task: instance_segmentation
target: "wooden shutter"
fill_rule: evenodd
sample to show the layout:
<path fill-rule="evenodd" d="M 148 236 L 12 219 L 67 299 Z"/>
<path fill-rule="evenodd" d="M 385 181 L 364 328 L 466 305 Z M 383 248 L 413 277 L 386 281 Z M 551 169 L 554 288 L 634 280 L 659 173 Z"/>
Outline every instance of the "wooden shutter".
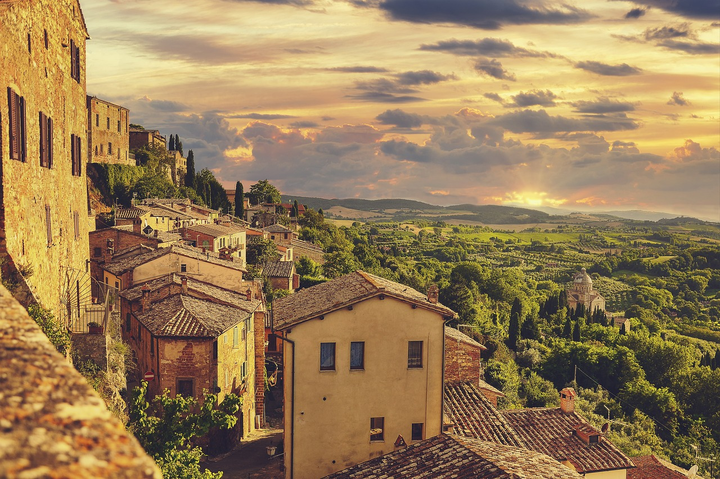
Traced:
<path fill-rule="evenodd" d="M 52 229 L 51 214 L 51 210 L 50 206 L 46 205 L 45 207 L 46 217 L 46 227 L 47 241 L 48 245 L 52 245 Z"/>
<path fill-rule="evenodd" d="M 78 83 L 80 83 L 81 72 L 80 65 L 80 50 L 79 46 L 75 46 L 75 53 L 74 57 L 75 61 L 75 78 Z"/>
<path fill-rule="evenodd" d="M 75 162 L 76 168 L 76 175 L 81 177 L 82 173 L 82 160 L 81 151 L 81 139 L 80 135 L 75 137 L 76 143 L 76 158 Z"/>
<path fill-rule="evenodd" d="M 11 159 L 20 160 L 20 143 L 19 118 L 19 112 L 17 96 L 12 89 L 8 86 L 8 100 L 9 122 L 9 158 Z"/>
<path fill-rule="evenodd" d="M 53 131 L 53 122 L 52 118 L 48 118 L 47 121 L 47 161 L 46 165 L 49 169 L 53 167 L 53 138 L 54 140 Z"/>
<path fill-rule="evenodd" d="M 20 97 L 16 94 L 16 98 L 19 98 L 19 113 L 20 143 L 20 161 L 25 162 L 27 158 L 27 154 L 26 147 L 27 143 L 26 132 L 26 113 L 25 102 L 24 97 Z"/>
<path fill-rule="evenodd" d="M 47 153 L 46 149 L 47 143 L 47 118 L 43 112 L 39 112 L 39 116 L 40 144 L 40 167 L 47 167 Z"/>
<path fill-rule="evenodd" d="M 71 38 L 70 43 L 71 65 L 71 78 L 75 78 L 76 55 L 75 42 Z"/>

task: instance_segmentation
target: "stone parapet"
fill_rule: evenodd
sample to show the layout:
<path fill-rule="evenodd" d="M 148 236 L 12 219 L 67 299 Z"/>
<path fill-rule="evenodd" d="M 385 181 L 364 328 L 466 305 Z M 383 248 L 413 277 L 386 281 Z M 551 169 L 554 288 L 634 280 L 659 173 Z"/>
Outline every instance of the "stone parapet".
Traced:
<path fill-rule="evenodd" d="M 104 402 L 77 371 L 55 349 L 35 323 L 4 287 L 0 286 L 0 432 L 0 477 L 117 478 L 146 478 L 161 479 L 160 470 L 135 439 L 107 409 Z"/>

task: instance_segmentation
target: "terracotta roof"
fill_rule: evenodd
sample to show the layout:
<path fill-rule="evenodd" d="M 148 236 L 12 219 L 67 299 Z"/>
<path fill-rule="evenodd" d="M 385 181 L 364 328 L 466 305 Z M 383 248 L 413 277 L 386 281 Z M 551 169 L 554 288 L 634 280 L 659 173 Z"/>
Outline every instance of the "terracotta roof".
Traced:
<path fill-rule="evenodd" d="M 143 254 L 154 251 L 158 249 L 150 245 L 138 244 L 116 251 L 112 256 L 113 259 L 126 255 L 130 253 L 136 252 L 136 255 Z"/>
<path fill-rule="evenodd" d="M 233 306 L 247 312 L 253 312 L 257 310 L 264 310 L 263 303 L 259 300 L 255 299 L 248 301 L 245 294 L 225 289 L 206 282 L 200 281 L 191 277 L 187 277 L 187 284 L 189 292 L 195 291 L 212 297 L 220 303 Z M 171 284 L 182 285 L 182 275 L 175 273 L 170 274 L 142 283 L 136 285 L 120 292 L 120 296 L 132 302 L 139 300 L 142 296 L 142 289 L 147 288 L 151 291 L 155 291 Z"/>
<path fill-rule="evenodd" d="M 181 294 L 177 294 L 150 305 L 148 311 L 135 313 L 138 320 L 150 331 L 156 336 L 167 337 L 199 337 L 214 338 L 246 319 L 250 313 L 238 309 L 234 307 L 224 305 L 208 300 L 204 300 Z"/>
<path fill-rule="evenodd" d="M 583 430 L 601 434 L 590 426 L 587 421 L 575 412 L 565 413 L 559 408 L 530 408 L 519 410 L 506 410 L 501 413 L 529 448 L 548 455 L 558 460 L 569 460 L 579 473 L 586 473 L 607 470 L 633 468 L 632 461 L 601 435 L 599 443 L 587 444 L 575 432 L 578 426 Z"/>
<path fill-rule="evenodd" d="M 132 207 L 130 208 L 117 208 L 115 211 L 115 217 L 118 219 L 133 219 L 148 213 L 149 209 L 144 207 Z"/>
<path fill-rule="evenodd" d="M 439 303 L 435 304 L 429 302 L 427 296 L 407 286 L 361 271 L 357 271 L 324 283 L 303 289 L 292 295 L 275 300 L 273 304 L 273 320 L 276 329 L 282 329 L 301 322 L 312 319 L 318 316 L 381 294 L 414 303 L 423 308 L 435 311 L 444 316 L 456 316 L 455 312 Z"/>
<path fill-rule="evenodd" d="M 525 447 L 524 442 L 504 417 L 480 391 L 476 386 L 469 382 L 453 384 L 446 384 L 444 388 L 444 413 L 448 420 L 454 424 L 454 433 L 461 436 L 499 443 L 510 446 Z"/>
<path fill-rule="evenodd" d="M 263 229 L 264 231 L 272 233 L 292 233 L 292 230 L 289 229 L 279 224 L 274 224 Z"/>
<path fill-rule="evenodd" d="M 313 251 L 319 254 L 324 254 L 324 250 L 320 247 L 312 243 L 294 238 L 291 241 L 291 246 L 300 249 L 304 248 L 305 249 Z"/>
<path fill-rule="evenodd" d="M 544 479 L 578 479 L 580 475 L 549 457 L 529 450 L 451 435 L 442 434 L 327 476 L 328 478 L 466 478 L 509 479 L 531 478 Z"/>
<path fill-rule="evenodd" d="M 146 198 L 142 200 L 142 204 L 183 204 L 190 205 L 191 203 L 190 199 L 186 198 Z"/>
<path fill-rule="evenodd" d="M 670 463 L 661 460 L 654 455 L 633 457 L 632 460 L 636 467 L 627 471 L 627 479 L 686 479 L 688 476 L 686 471 Z"/>
<path fill-rule="evenodd" d="M 190 234 L 195 233 L 203 234 L 214 237 L 219 237 L 239 233 L 244 232 L 246 228 L 235 225 L 227 225 L 208 224 L 204 225 L 195 225 L 187 227 L 186 229 Z"/>
<path fill-rule="evenodd" d="M 472 345 L 484 350 L 487 348 L 467 335 L 463 333 L 457 329 L 449 327 L 445 327 L 445 336 L 464 343 Z"/>
<path fill-rule="evenodd" d="M 139 266 L 167 254 L 174 253 L 183 256 L 211 263 L 245 272 L 246 270 L 242 267 L 240 262 L 236 262 L 232 260 L 221 259 L 217 255 L 210 252 L 201 252 L 195 248 L 187 247 L 182 245 L 174 244 L 173 245 L 140 255 L 103 265 L 103 269 L 117 276 L 134 269 Z"/>
<path fill-rule="evenodd" d="M 492 392 L 501 396 L 505 397 L 505 395 L 503 392 L 481 379 L 480 378 L 478 388 L 481 390 L 488 390 Z"/>
<path fill-rule="evenodd" d="M 283 278 L 288 278 L 292 277 L 294 268 L 294 262 L 290 261 L 275 261 L 263 264 L 262 274 L 268 277 Z"/>

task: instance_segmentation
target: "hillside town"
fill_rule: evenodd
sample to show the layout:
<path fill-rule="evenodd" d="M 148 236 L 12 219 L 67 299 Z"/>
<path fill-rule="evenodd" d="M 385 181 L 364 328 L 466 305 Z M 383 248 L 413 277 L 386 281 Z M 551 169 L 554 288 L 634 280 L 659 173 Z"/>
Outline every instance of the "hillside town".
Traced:
<path fill-rule="evenodd" d="M 88 29 L 79 0 L 0 0 L 0 78 L 8 99 L 0 103 L 0 257 L 1 261 L 0 370 L 0 476 L 9 478 L 54 477 L 218 477 L 283 477 L 288 479 L 445 477 L 630 479 L 701 477 L 649 451 L 632 457 L 609 438 L 612 420 L 599 427 L 582 416 L 577 382 L 553 390 L 552 406 L 501 408 L 505 392 L 489 383 L 485 373 L 488 344 L 471 330 L 434 282 L 404 284 L 354 266 L 313 282 L 307 265 L 331 271 L 339 254 L 300 232 L 317 212 L 302 204 L 255 197 L 230 188 L 223 193 L 232 207 L 220 208 L 186 197 L 130 197 L 128 204 L 101 205 L 92 195 L 96 165 L 142 166 L 137 151 L 161 151 L 163 180 L 181 189 L 195 171 L 178 138 L 133 123 L 130 109 L 86 93 Z M 631 319 L 607 308 L 606 298 L 593 286 L 593 276 L 582 266 L 563 292 L 568 309 L 596 315 L 621 334 L 631 334 Z M 61 347 L 40 335 L 37 317 L 53 318 L 70 341 Z M 193 429 L 193 436 L 175 440 L 173 424 Z M 101 386 L 86 382 L 92 376 L 105 378 Z M 155 417 L 151 413 L 158 403 L 165 408 Z M 232 466 L 234 457 L 245 465 Z"/>

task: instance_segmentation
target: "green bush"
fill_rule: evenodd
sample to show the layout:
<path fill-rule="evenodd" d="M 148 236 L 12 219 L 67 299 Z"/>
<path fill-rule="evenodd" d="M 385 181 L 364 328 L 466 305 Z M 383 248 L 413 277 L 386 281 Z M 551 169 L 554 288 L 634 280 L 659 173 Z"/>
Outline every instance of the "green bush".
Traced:
<path fill-rule="evenodd" d="M 46 309 L 39 305 L 35 304 L 29 306 L 28 313 L 40 327 L 51 342 L 61 354 L 66 355 L 70 348 L 70 332 L 58 321 L 50 310 Z"/>

